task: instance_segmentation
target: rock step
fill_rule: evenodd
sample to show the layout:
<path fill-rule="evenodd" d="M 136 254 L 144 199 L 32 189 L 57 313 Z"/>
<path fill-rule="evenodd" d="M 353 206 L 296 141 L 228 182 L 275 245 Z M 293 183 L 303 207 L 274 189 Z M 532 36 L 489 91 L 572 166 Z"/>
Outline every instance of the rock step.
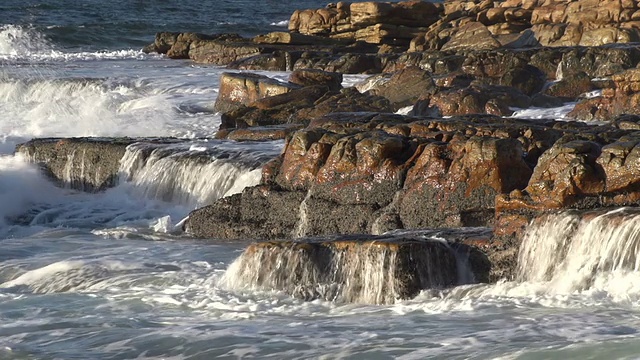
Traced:
<path fill-rule="evenodd" d="M 334 301 L 379 304 L 391 304 L 398 300 L 413 298 L 424 289 L 437 289 L 479 281 L 485 281 L 489 278 L 490 265 L 486 256 L 477 250 L 461 243 L 465 239 L 491 236 L 489 229 L 462 229 L 445 231 L 413 231 L 381 236 L 339 236 L 327 238 L 304 239 L 297 241 L 280 241 L 255 243 L 249 246 L 229 268 L 223 278 L 223 283 L 232 288 L 262 288 L 280 290 L 308 300 L 318 298 Z M 448 236 L 452 238 L 450 243 L 441 239 Z"/>

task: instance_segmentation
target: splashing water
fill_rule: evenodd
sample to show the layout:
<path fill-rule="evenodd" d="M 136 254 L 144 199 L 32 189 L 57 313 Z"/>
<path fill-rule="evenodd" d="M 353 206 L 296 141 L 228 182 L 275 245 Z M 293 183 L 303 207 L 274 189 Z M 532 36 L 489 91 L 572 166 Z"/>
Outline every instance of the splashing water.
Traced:
<path fill-rule="evenodd" d="M 0 59 L 23 57 L 28 57 L 36 54 L 59 55 L 61 53 L 54 50 L 51 44 L 39 33 L 34 30 L 27 27 L 12 25 L 4 25 L 0 27 Z"/>
<path fill-rule="evenodd" d="M 233 144 L 232 142 L 210 141 L 197 143 L 193 145 L 153 145 L 145 143 L 133 144 L 129 146 L 121 162 L 120 175 L 120 183 L 132 187 L 144 197 L 194 207 L 204 206 L 220 198 L 240 192 L 247 186 L 257 185 L 261 178 L 261 167 L 280 152 L 282 142 Z"/>
<path fill-rule="evenodd" d="M 365 238 L 345 240 L 306 240 L 295 242 L 285 242 L 259 243 L 251 245 L 229 267 L 222 280 L 223 285 L 233 289 L 276 289 L 307 299 L 319 298 L 341 302 L 350 302 L 372 304 L 391 304 L 399 300 L 415 296 L 422 289 L 447 287 L 458 283 L 458 273 L 467 269 L 459 269 L 456 253 L 443 241 L 431 239 L 422 241 L 410 240 L 405 241 L 400 237 L 387 236 L 369 240 Z"/>
<path fill-rule="evenodd" d="M 585 214 L 563 213 L 556 215 L 548 215 L 532 225 L 524 238 L 519 256 L 518 277 L 521 281 L 547 282 L 546 288 L 553 293 L 570 293 L 589 290 L 605 290 L 615 294 L 620 282 L 628 282 L 629 276 L 636 277 L 640 271 L 640 214 L 637 209 L 622 208 L 604 213 L 589 213 Z"/>

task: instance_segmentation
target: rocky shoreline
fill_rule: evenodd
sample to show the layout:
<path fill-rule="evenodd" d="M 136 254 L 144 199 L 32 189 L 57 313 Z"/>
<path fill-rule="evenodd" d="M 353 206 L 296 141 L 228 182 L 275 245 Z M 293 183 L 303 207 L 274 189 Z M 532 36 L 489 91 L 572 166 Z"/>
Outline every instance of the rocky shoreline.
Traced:
<path fill-rule="evenodd" d="M 287 140 L 282 154 L 264 165 L 261 184 L 193 211 L 183 228 L 197 238 L 279 240 L 312 237 L 357 234 L 372 237 L 397 229 L 480 227 L 493 229 L 490 234 L 462 236 L 454 241 L 478 253 L 472 266 L 476 280 L 490 282 L 513 277 L 519 242 L 527 225 L 535 218 L 566 209 L 589 210 L 640 204 L 640 46 L 640 12 L 635 1 L 552 0 L 454 1 L 435 3 L 417 1 L 396 3 L 339 3 L 323 9 L 295 11 L 289 23 L 289 32 L 265 34 L 249 40 L 232 34 L 159 33 L 145 50 L 241 70 L 292 71 L 288 82 L 280 82 L 262 75 L 234 71 L 223 74 L 215 109 L 223 114 L 217 138 L 240 141 Z M 113 184 L 114 168 L 132 139 L 57 139 L 32 141 L 16 148 L 35 162 L 43 163 L 55 179 L 62 179 L 66 161 L 81 149 L 91 168 L 66 183 L 72 187 L 95 192 Z M 562 107 L 572 107 L 565 120 L 513 118 L 514 109 Z M 356 88 L 342 88 L 342 74 L 377 74 Z M 410 105 L 408 114 L 393 113 Z"/>

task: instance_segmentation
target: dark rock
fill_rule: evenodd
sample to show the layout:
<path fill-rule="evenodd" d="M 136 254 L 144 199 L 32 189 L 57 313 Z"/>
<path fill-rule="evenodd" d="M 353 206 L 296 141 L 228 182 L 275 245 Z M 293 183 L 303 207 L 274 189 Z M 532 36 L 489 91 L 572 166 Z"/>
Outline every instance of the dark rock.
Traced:
<path fill-rule="evenodd" d="M 408 67 L 393 74 L 390 79 L 379 86 L 374 86 L 370 91 L 371 94 L 385 97 L 394 105 L 396 109 L 414 104 L 419 98 L 428 98 L 438 90 L 429 72 L 416 67 Z"/>
<path fill-rule="evenodd" d="M 438 289 L 458 284 L 459 272 L 467 269 L 457 269 L 456 251 L 442 241 L 413 238 L 408 234 L 404 236 L 400 235 L 348 237 L 344 236 L 326 239 L 319 238 L 292 242 L 264 242 L 251 244 L 236 262 L 232 271 L 226 275 L 235 282 L 245 286 L 276 289 L 307 300 L 318 298 L 341 302 L 347 302 L 381 304 L 391 304 L 400 299 L 407 299 L 415 296 L 423 289 Z M 264 276 L 255 276 L 256 272 Z"/>
<path fill-rule="evenodd" d="M 574 73 L 570 76 L 562 79 L 554 83 L 545 90 L 545 94 L 555 97 L 561 98 L 567 101 L 575 101 L 581 95 L 596 89 L 590 78 L 585 72 L 580 71 Z"/>
<path fill-rule="evenodd" d="M 530 106 L 531 99 L 514 88 L 490 85 L 472 84 L 471 86 L 461 89 L 446 90 L 434 94 L 430 102 L 430 107 L 437 107 L 442 115 L 448 116 L 452 115 L 475 114 L 480 114 L 484 113 L 491 114 L 509 116 L 514 112 L 509 107 L 526 108 Z"/>
<path fill-rule="evenodd" d="M 546 75 L 539 69 L 530 65 L 526 65 L 522 67 L 517 67 L 510 70 L 500 77 L 499 84 L 505 86 L 513 87 L 519 90 L 523 93 L 530 96 L 542 90 L 542 89 L 546 82 Z"/>
<path fill-rule="evenodd" d="M 290 237 L 298 222 L 299 207 L 305 196 L 305 192 L 283 191 L 272 190 L 263 186 L 244 189 L 243 193 L 224 198 L 211 205 L 192 211 L 184 225 L 185 231 L 197 237 L 223 239 L 282 239 Z"/>
<path fill-rule="evenodd" d="M 60 185 L 64 187 L 91 192 L 97 192 L 115 186 L 117 182 L 120 161 L 125 153 L 127 146 L 137 141 L 136 139 L 124 138 L 115 139 L 85 138 L 50 138 L 46 139 L 35 139 L 16 147 L 16 152 L 22 154 L 31 162 L 38 163 L 46 174 Z"/>
<path fill-rule="evenodd" d="M 311 69 L 300 69 L 292 72 L 289 78 L 289 82 L 303 86 L 308 86 L 317 85 L 326 86 L 331 91 L 339 91 L 342 87 L 343 75 L 340 73 Z"/>

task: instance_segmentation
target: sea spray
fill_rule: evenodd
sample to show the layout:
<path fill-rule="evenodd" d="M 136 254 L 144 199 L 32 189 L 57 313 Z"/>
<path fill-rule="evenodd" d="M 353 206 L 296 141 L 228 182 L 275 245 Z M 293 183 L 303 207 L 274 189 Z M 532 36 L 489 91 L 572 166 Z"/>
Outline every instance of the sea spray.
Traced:
<path fill-rule="evenodd" d="M 34 54 L 61 54 L 55 51 L 51 45 L 42 34 L 28 27 L 13 25 L 2 25 L 0 28 L 0 59 L 14 57 L 27 57 Z"/>
<path fill-rule="evenodd" d="M 0 239 L 7 223 L 15 222 L 36 204 L 44 204 L 57 201 L 63 196 L 63 193 L 41 175 L 37 167 L 27 162 L 20 154 L 16 156 L 0 156 Z"/>

